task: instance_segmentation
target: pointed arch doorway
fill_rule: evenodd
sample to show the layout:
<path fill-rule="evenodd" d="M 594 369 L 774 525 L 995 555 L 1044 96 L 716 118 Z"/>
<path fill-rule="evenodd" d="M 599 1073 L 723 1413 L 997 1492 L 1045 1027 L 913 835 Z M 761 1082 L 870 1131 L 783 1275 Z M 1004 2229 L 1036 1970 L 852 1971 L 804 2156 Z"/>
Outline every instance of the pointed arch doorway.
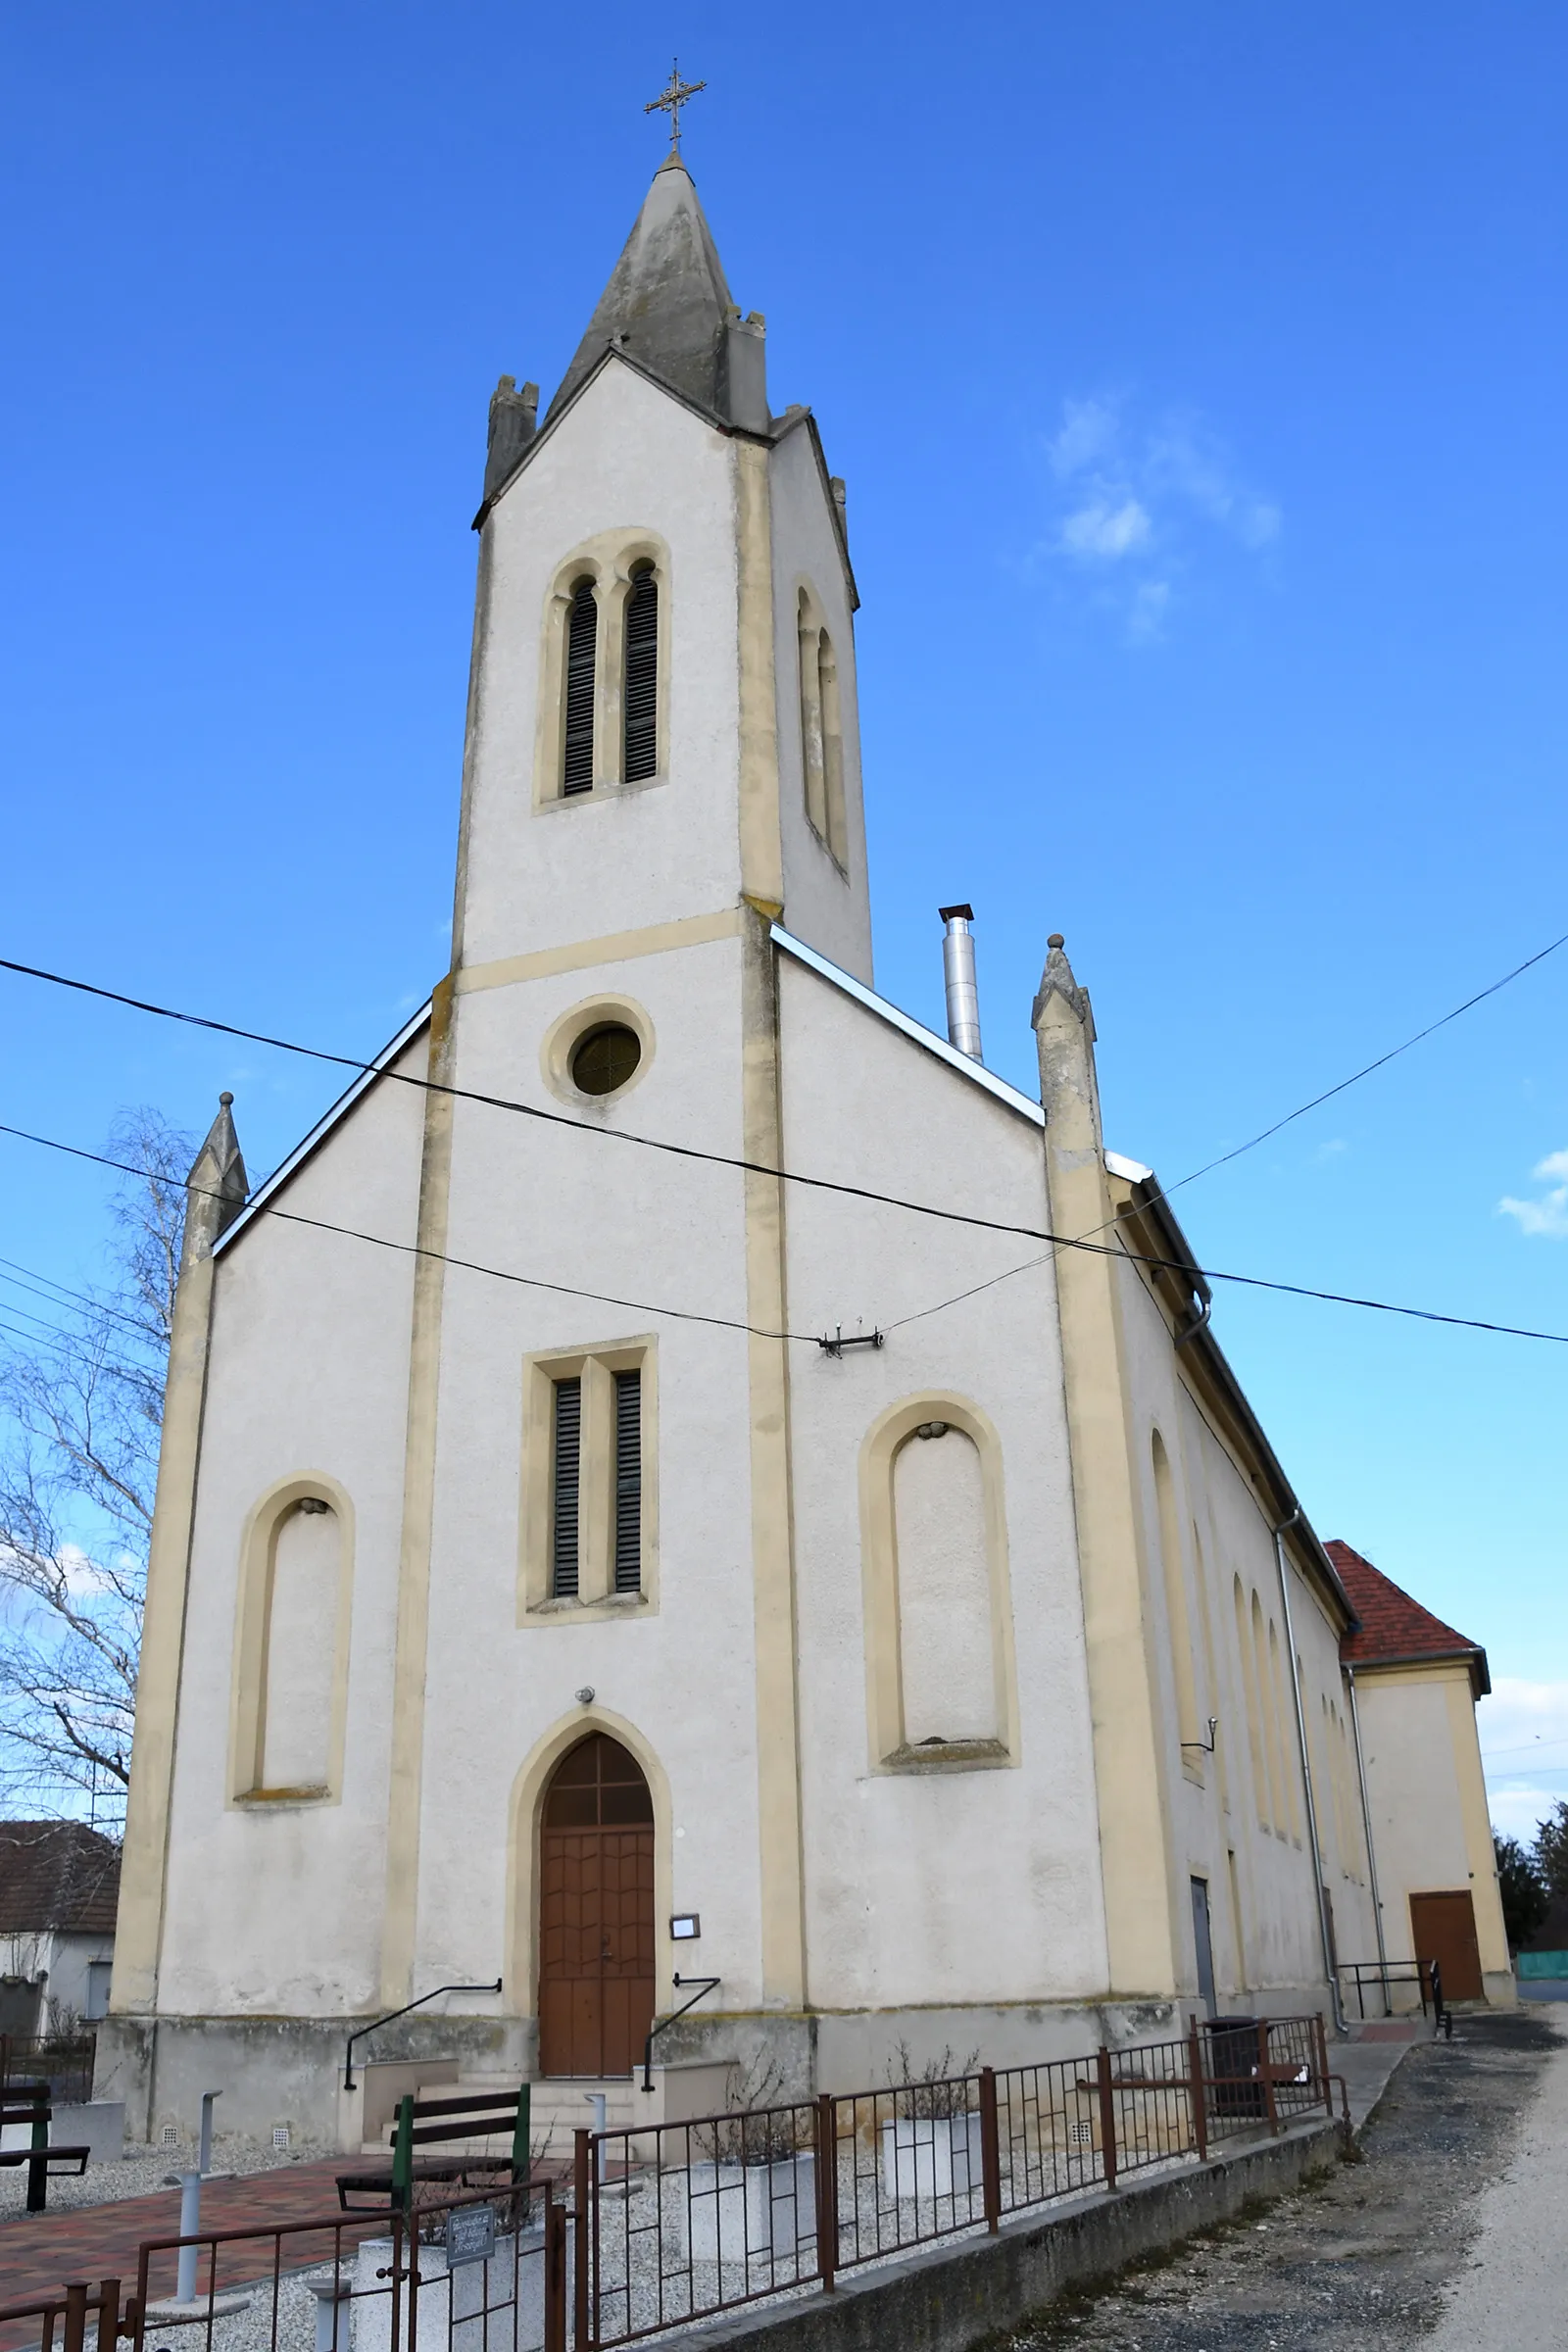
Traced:
<path fill-rule="evenodd" d="M 654 1819 L 651 1790 L 635 1759 L 621 1742 L 594 1732 L 565 1753 L 546 1788 L 541 1825 L 539 1953 L 540 2075 L 593 2078 L 629 2074 L 640 2057 L 653 2019 L 655 1994 Z"/>

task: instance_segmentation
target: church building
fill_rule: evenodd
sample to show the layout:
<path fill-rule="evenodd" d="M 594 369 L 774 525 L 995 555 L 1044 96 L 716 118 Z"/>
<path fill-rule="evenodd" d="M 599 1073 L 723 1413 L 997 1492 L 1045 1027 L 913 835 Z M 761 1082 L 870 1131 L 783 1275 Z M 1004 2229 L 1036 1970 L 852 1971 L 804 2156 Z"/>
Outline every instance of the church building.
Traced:
<path fill-rule="evenodd" d="M 1039 1099 L 984 1065 L 964 908 L 947 909 L 952 1034 L 934 1035 L 875 993 L 857 699 L 856 586 L 845 501 L 809 409 L 770 407 L 763 318 L 737 307 L 679 148 L 663 163 L 554 400 L 504 376 L 490 408 L 450 969 L 421 1008 L 269 1182 L 249 1192 L 227 1097 L 193 1171 L 168 1391 L 111 2004 L 98 2080 L 149 2138 L 221 2083 L 228 2129 L 356 2144 L 372 2121 L 341 2088 L 347 2035 L 412 2003 L 362 2054 L 568 2085 L 611 2085 L 630 2115 L 703 2093 L 871 2086 L 905 2064 L 1012 2063 L 1182 2029 L 1192 2014 L 1333 2009 L 1335 1968 L 1409 1942 L 1375 1915 L 1367 1800 L 1342 1652 L 1358 1613 L 1211 1333 L 1208 1289 L 1150 1168 L 1104 1146 L 1089 998 L 1053 934 L 1033 1009 Z M 1485 1873 L 1470 1880 L 1494 1998 L 1510 1992 Z M 656 2092 L 634 2091 L 648 2034 L 713 1980 L 655 2041 Z"/>

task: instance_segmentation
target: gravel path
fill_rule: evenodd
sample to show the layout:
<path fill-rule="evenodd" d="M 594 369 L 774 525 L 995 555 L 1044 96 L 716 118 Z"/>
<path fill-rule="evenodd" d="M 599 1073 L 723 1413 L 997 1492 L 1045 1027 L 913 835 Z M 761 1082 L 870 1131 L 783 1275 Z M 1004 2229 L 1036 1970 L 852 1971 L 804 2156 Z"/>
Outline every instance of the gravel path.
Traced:
<path fill-rule="evenodd" d="M 1456 2023 L 1453 2041 L 1417 2044 L 1406 2056 L 1363 2136 L 1364 2162 L 1334 2168 L 1322 2181 L 1121 2278 L 1101 2294 L 1065 2297 L 1033 2323 L 993 2344 L 990 2352 L 1056 2352 L 1067 2344 L 1122 2352 L 1568 2352 L 1568 2231 L 1562 2220 L 1568 2176 L 1568 2009 L 1536 2008 L 1521 2014 L 1466 2017 Z"/>

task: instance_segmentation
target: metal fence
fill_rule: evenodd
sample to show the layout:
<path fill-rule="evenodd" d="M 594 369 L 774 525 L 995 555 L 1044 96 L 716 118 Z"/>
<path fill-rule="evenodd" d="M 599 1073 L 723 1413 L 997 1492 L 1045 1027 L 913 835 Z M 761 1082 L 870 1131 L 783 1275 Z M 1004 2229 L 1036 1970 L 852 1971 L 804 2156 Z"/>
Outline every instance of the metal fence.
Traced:
<path fill-rule="evenodd" d="M 270 2352 L 418 2352 L 421 2339 L 427 2352 L 565 2352 L 569 2315 L 564 2209 L 550 2182 L 527 2187 L 417 2188 L 413 2208 L 148 2241 L 141 2246 L 136 2282 L 122 2330 L 136 2352 L 161 2352 L 161 2328 L 180 2327 L 180 2352 L 222 2352 L 230 2337 L 225 2323 L 247 2312 L 238 2331 L 247 2345 L 266 2344 Z"/>
<path fill-rule="evenodd" d="M 186 2352 L 601 2352 L 763 2298 L 834 2289 L 839 2273 L 966 2231 L 998 2230 L 1004 2218 L 1153 2169 L 1206 2160 L 1217 2144 L 1277 2131 L 1335 2102 L 1322 2019 L 1215 2020 L 1169 2041 L 812 2099 L 687 2122 L 577 2134 L 571 2179 L 466 2187 L 416 2181 L 413 2207 L 147 2240 L 127 2297 L 119 2280 L 69 2284 L 52 2297 L 0 2309 L 0 2343 L 55 2352 L 165 2351 L 170 2336 Z"/>
<path fill-rule="evenodd" d="M 1156 2167 L 1205 2160 L 1215 2144 L 1279 2130 L 1316 2110 L 1334 2112 L 1321 2018 L 1196 2023 L 1185 2039 L 838 2095 L 697 2121 L 576 2134 L 573 2191 L 573 2352 L 596 2352 L 789 2290 L 832 2289 L 839 2272 L 964 2231 L 999 2229 L 1004 2217 Z"/>

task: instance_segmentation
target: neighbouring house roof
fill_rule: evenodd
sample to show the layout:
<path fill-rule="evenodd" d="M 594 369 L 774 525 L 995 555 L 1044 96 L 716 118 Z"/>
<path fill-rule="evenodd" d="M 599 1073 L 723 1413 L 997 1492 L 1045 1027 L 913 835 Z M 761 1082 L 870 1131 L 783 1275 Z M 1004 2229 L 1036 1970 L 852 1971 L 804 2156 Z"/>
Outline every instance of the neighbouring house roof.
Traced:
<path fill-rule="evenodd" d="M 122 1851 L 115 1841 L 81 1823 L 67 1821 L 0 1821 L 0 1933 L 67 1932 L 112 1935 L 115 1930 Z"/>
<path fill-rule="evenodd" d="M 1355 1630 L 1342 1638 L 1341 1658 L 1351 1666 L 1406 1664 L 1458 1659 L 1468 1663 L 1477 1697 L 1491 1689 L 1485 1649 L 1441 1620 L 1342 1540 L 1331 1540 L 1325 1544 L 1360 1622 Z"/>

